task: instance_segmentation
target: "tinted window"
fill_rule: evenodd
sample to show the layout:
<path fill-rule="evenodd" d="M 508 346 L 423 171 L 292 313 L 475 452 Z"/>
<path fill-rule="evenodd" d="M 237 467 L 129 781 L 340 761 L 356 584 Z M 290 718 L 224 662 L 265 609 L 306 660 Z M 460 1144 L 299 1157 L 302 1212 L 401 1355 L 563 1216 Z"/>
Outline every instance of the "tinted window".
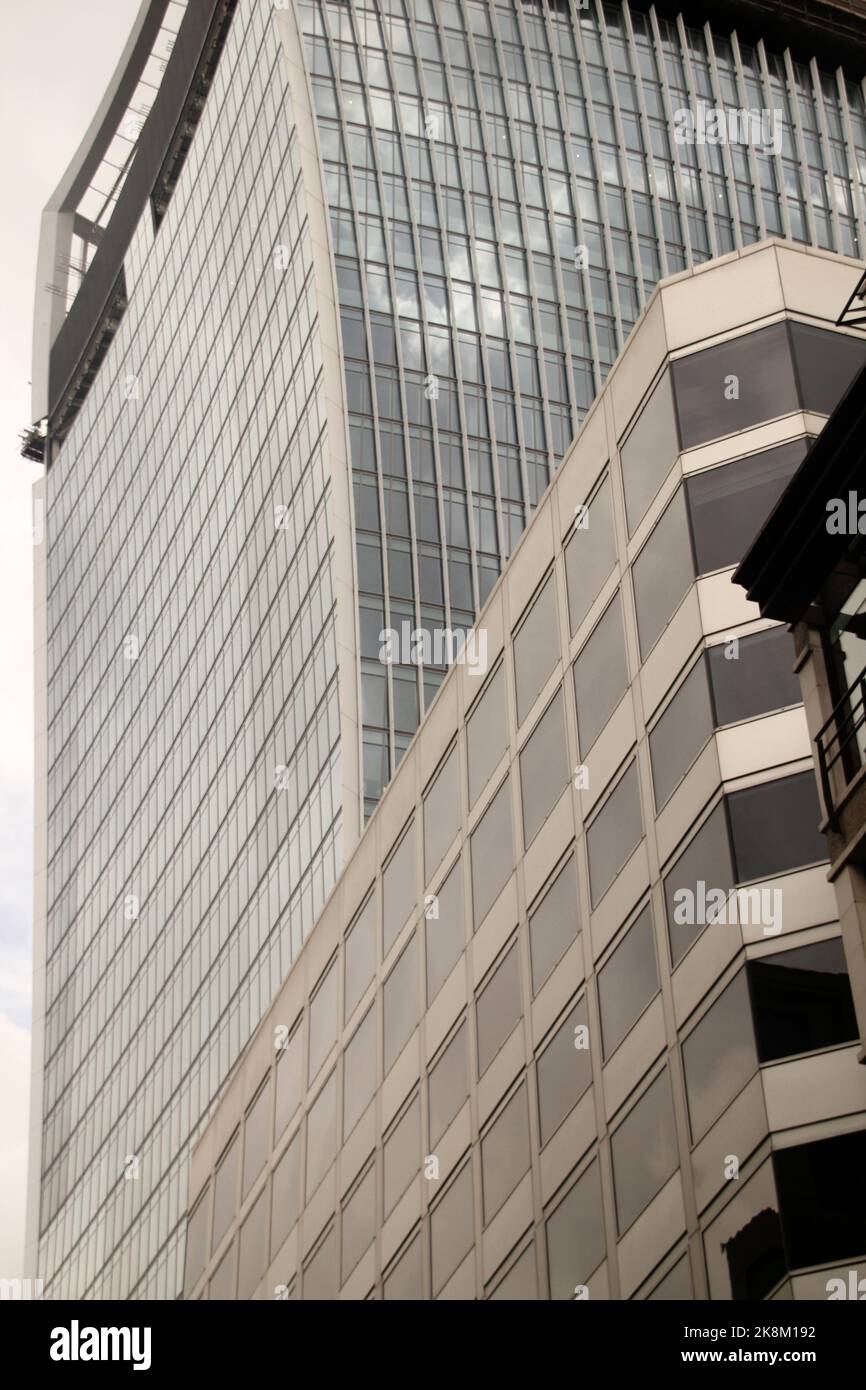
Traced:
<path fill-rule="evenodd" d="M 534 1245 L 530 1245 L 524 1251 L 508 1273 L 489 1296 L 491 1301 L 534 1301 L 538 1299 L 537 1277 Z"/>
<path fill-rule="evenodd" d="M 518 724 L 522 723 L 533 703 L 555 666 L 560 654 L 560 646 L 555 591 L 552 575 L 546 582 L 514 637 L 513 646 Z"/>
<path fill-rule="evenodd" d="M 861 1190 L 866 1161 L 866 1130 L 859 1131 L 774 1152 L 773 1161 L 786 1246 L 789 1256 L 789 1267 L 793 1269 L 860 1258 L 866 1243 L 866 1203 L 852 1200 L 852 1194 Z"/>
<path fill-rule="evenodd" d="M 562 690 L 560 689 L 545 711 L 520 754 L 520 772 L 522 797 L 524 845 L 530 845 L 558 800 L 569 779 L 569 769 Z"/>
<path fill-rule="evenodd" d="M 384 1278 L 383 1298 L 387 1301 L 413 1301 L 423 1299 L 423 1276 L 422 1253 L 420 1236 L 416 1236 L 403 1255 L 398 1259 Z"/>
<path fill-rule="evenodd" d="M 598 1163 L 594 1161 L 584 1174 L 552 1212 L 546 1223 L 550 1293 L 551 1300 L 574 1300 L 576 1287 L 585 1283 L 604 1258 L 606 1251 L 603 1217 L 602 1194 Z"/>
<path fill-rule="evenodd" d="M 759 1058 L 763 1062 L 855 1041 L 859 1035 L 842 941 L 839 937 L 750 961 L 747 966 L 751 991 Z"/>
<path fill-rule="evenodd" d="M 694 569 L 689 539 L 684 492 L 680 487 L 668 506 L 633 564 L 632 571 L 641 655 L 645 658 L 656 642 L 675 613 L 694 578 Z"/>
<path fill-rule="evenodd" d="M 237 1187 L 239 1155 L 240 1147 L 237 1135 L 235 1135 L 217 1169 L 214 1196 L 214 1209 L 211 1254 L 216 1249 L 234 1217 L 238 1198 Z"/>
<path fill-rule="evenodd" d="M 337 1107 L 336 1073 L 332 1072 L 308 1114 L 307 1123 L 307 1200 L 311 1196 L 332 1164 L 336 1153 Z"/>
<path fill-rule="evenodd" d="M 385 982 L 383 995 L 384 1011 L 384 1054 L 386 1075 L 396 1060 L 413 1031 L 418 1018 L 416 938 L 414 934 Z"/>
<path fill-rule="evenodd" d="M 196 1205 L 189 1219 L 186 1239 L 184 1295 L 189 1294 L 204 1269 L 207 1258 L 208 1213 L 211 1195 L 209 1185 Z"/>
<path fill-rule="evenodd" d="M 431 1003 L 456 964 L 465 947 L 465 936 L 462 861 L 459 857 L 432 902 L 425 907 L 424 927 L 426 951 L 427 1002 Z"/>
<path fill-rule="evenodd" d="M 530 1167 L 529 1121 L 526 1086 L 523 1082 L 481 1140 L 481 1148 L 484 1225 L 488 1224 Z"/>
<path fill-rule="evenodd" d="M 633 761 L 627 771 L 613 790 L 588 829 L 586 834 L 592 904 L 594 908 L 610 887 L 616 876 L 639 843 L 643 833 L 637 767 Z"/>
<path fill-rule="evenodd" d="M 807 452 L 808 440 L 800 439 L 732 463 L 690 476 L 685 483 L 691 520 L 697 572 L 702 574 L 739 564 Z"/>
<path fill-rule="evenodd" d="M 530 948 L 533 996 L 537 993 L 572 942 L 576 939 L 579 929 L 576 876 L 573 857 L 571 855 L 539 904 L 531 913 L 529 919 Z"/>
<path fill-rule="evenodd" d="M 575 528 L 565 548 L 565 561 L 569 610 L 570 632 L 574 635 L 616 563 L 616 548 L 611 499 L 610 479 L 606 479 L 589 505 L 585 515 Z"/>
<path fill-rule="evenodd" d="M 504 667 L 500 666 L 472 711 L 467 724 L 467 751 L 469 786 L 469 805 L 473 806 L 506 752 L 508 737 L 505 698 Z"/>
<path fill-rule="evenodd" d="M 376 963 L 375 918 L 375 895 L 371 894 L 345 936 L 345 1019 L 349 1018 L 375 973 Z"/>
<path fill-rule="evenodd" d="M 650 733 L 649 742 L 656 809 L 661 809 L 687 772 L 706 743 L 713 730 L 713 715 L 705 660 L 703 655 L 689 674 Z"/>
<path fill-rule="evenodd" d="M 653 937 L 651 908 L 648 904 L 598 973 L 598 991 L 604 1058 L 610 1057 L 659 990 L 656 956 Z"/>
<path fill-rule="evenodd" d="M 336 1235 L 333 1227 L 304 1268 L 303 1279 L 303 1301 L 330 1301 L 336 1299 L 338 1290 Z"/>
<path fill-rule="evenodd" d="M 472 889 L 474 929 L 478 928 L 509 879 L 513 869 L 513 852 L 510 781 L 507 776 L 471 836 Z"/>
<path fill-rule="evenodd" d="M 614 1133 L 611 1142 L 611 1152 L 614 1174 L 618 1228 L 621 1235 L 628 1229 L 676 1170 L 679 1162 L 676 1141 L 674 1115 L 669 1076 L 665 1069 Z"/>
<path fill-rule="evenodd" d="M 275 1140 L 279 1138 L 300 1104 L 303 1086 L 302 1059 L 303 1028 L 299 1025 L 288 1039 L 285 1049 L 278 1055 L 276 1069 L 275 1125 L 274 1130 Z"/>
<path fill-rule="evenodd" d="M 739 639 L 736 649 L 726 642 L 709 649 L 709 667 L 717 724 L 721 726 L 800 703 L 801 695 L 798 679 L 793 670 L 794 651 L 791 637 L 784 628 L 774 628 Z"/>
<path fill-rule="evenodd" d="M 620 594 L 617 593 L 581 650 L 574 664 L 573 672 L 580 751 L 582 758 L 586 756 L 628 688 L 628 672 Z"/>
<path fill-rule="evenodd" d="M 516 943 L 510 949 L 479 994 L 477 1001 L 477 1023 L 479 1075 L 483 1075 L 495 1056 L 522 1016 L 518 951 Z"/>
<path fill-rule="evenodd" d="M 383 915 L 384 949 L 386 955 L 416 907 L 415 854 L 414 822 L 409 827 L 398 847 L 385 868 L 383 876 Z"/>
<path fill-rule="evenodd" d="M 468 1081 L 467 1028 L 464 1022 L 431 1070 L 429 1077 L 429 1125 L 431 1146 L 437 1144 L 468 1096 Z"/>
<path fill-rule="evenodd" d="M 375 1232 L 376 1202 L 375 1185 L 375 1168 L 371 1167 L 342 1209 L 342 1281 L 345 1281 L 373 1240 Z"/>
<path fill-rule="evenodd" d="M 274 1171 L 272 1182 L 271 1241 L 271 1259 L 275 1257 L 298 1218 L 300 1209 L 300 1173 L 301 1143 L 299 1133 L 292 1140 Z"/>
<path fill-rule="evenodd" d="M 471 1163 L 467 1163 L 431 1212 L 430 1224 L 433 1292 L 435 1298 L 474 1244 L 474 1225 Z"/>
<path fill-rule="evenodd" d="M 238 1299 L 245 1300 L 250 1298 L 264 1274 L 267 1260 L 267 1189 L 265 1188 L 256 1201 L 241 1229 L 239 1248 L 239 1266 Z"/>
<path fill-rule="evenodd" d="M 208 1297 L 210 1301 L 234 1300 L 236 1296 L 235 1291 L 236 1257 L 236 1244 L 233 1240 L 226 1253 L 222 1259 L 209 1285 Z"/>
<path fill-rule="evenodd" d="M 243 1197 L 245 1197 L 263 1168 L 270 1140 L 270 1107 L 271 1093 L 269 1081 L 265 1082 L 247 1113 L 244 1128 Z"/>
<path fill-rule="evenodd" d="M 421 1155 L 420 1099 L 417 1095 L 384 1141 L 384 1196 L 386 1216 L 391 1212 L 407 1188 L 420 1171 Z"/>
<path fill-rule="evenodd" d="M 456 746 L 449 755 L 424 799 L 424 836 L 425 882 L 434 874 L 460 827 L 459 768 Z"/>
<path fill-rule="evenodd" d="M 785 415 L 800 408 L 786 324 L 779 323 L 679 359 L 672 366 L 674 389 L 683 447 L 687 449 L 719 437 L 731 435 L 759 423 Z"/>
<path fill-rule="evenodd" d="M 732 793 L 728 800 L 735 862 L 739 882 L 772 876 L 795 868 L 824 860 L 827 854 L 826 843 L 818 828 L 821 816 L 815 779 L 812 771 L 795 776 L 776 780 Z"/>
<path fill-rule="evenodd" d="M 632 534 L 680 452 L 669 372 L 666 371 L 653 392 L 630 433 L 620 447 L 620 455 L 629 535 Z"/>
<path fill-rule="evenodd" d="M 376 1010 L 374 1002 L 345 1049 L 343 1078 L 344 1090 L 344 1138 L 349 1134 L 373 1097 L 376 1084 Z"/>
<path fill-rule="evenodd" d="M 720 802 L 664 879 L 669 937 L 672 961 L 675 966 L 707 925 L 705 907 L 707 892 L 720 889 L 726 893 L 734 886 L 734 874 L 724 807 Z"/>
<path fill-rule="evenodd" d="M 655 1288 L 648 1296 L 648 1301 L 669 1301 L 692 1300 L 694 1296 L 688 1257 L 684 1256 Z"/>
<path fill-rule="evenodd" d="M 338 978 L 336 958 L 325 974 L 312 997 L 310 1005 L 310 1035 L 308 1081 L 313 1081 L 336 1039 L 338 1019 Z"/>
<path fill-rule="evenodd" d="M 741 970 L 682 1044 L 682 1053 L 693 1142 L 702 1138 L 758 1068 L 745 972 Z"/>
<path fill-rule="evenodd" d="M 866 361 L 866 344 L 861 338 L 828 331 L 810 325 L 792 322 L 790 328 L 804 409 L 823 414 L 831 414 Z"/>
<path fill-rule="evenodd" d="M 585 1045 L 587 1021 L 586 1003 L 583 999 L 570 1012 L 539 1056 L 536 1063 L 541 1144 L 545 1144 L 590 1085 L 592 1079 L 589 1047 Z"/>

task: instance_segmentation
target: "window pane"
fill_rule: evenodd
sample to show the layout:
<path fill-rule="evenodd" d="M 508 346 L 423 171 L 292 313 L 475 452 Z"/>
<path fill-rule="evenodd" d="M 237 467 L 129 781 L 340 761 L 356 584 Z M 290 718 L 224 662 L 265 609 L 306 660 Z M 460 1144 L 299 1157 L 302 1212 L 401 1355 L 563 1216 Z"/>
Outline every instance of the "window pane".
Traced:
<path fill-rule="evenodd" d="M 336 1299 L 338 1290 L 336 1235 L 333 1226 L 322 1243 L 303 1269 L 303 1301 L 331 1301 Z"/>
<path fill-rule="evenodd" d="M 856 1041 L 858 1032 L 844 949 L 839 937 L 750 961 L 747 965 L 752 1000 L 759 1059 L 764 1062 Z"/>
<path fill-rule="evenodd" d="M 376 963 L 375 910 L 375 896 L 373 892 L 367 900 L 346 935 L 345 944 L 345 1020 L 349 1018 L 375 974 Z"/>
<path fill-rule="evenodd" d="M 464 1022 L 432 1069 L 429 1076 L 429 1105 L 430 1141 L 433 1146 L 437 1144 L 464 1103 L 468 1095 L 468 1080 L 467 1026 Z"/>
<path fill-rule="evenodd" d="M 459 857 L 435 897 L 435 915 L 428 916 L 425 909 L 424 927 L 426 946 L 427 1001 L 429 1005 L 445 982 L 465 949 L 465 934 L 462 861 Z"/>
<path fill-rule="evenodd" d="M 269 1081 L 266 1081 L 246 1115 L 244 1131 L 243 1186 L 244 1199 L 264 1166 L 270 1135 L 270 1102 L 271 1094 Z"/>
<path fill-rule="evenodd" d="M 705 659 L 702 655 L 650 733 L 649 742 L 656 808 L 660 810 L 690 768 L 712 733 L 713 717 Z"/>
<path fill-rule="evenodd" d="M 237 1208 L 237 1186 L 240 1145 L 236 1134 L 217 1168 L 215 1184 L 213 1223 L 211 1253 L 215 1251 L 233 1219 Z"/>
<path fill-rule="evenodd" d="M 456 745 L 447 758 L 435 781 L 424 799 L 424 836 L 425 884 L 429 881 L 442 861 L 443 856 L 453 841 L 460 827 L 459 768 Z"/>
<path fill-rule="evenodd" d="M 608 1060 L 660 989 L 653 935 L 651 908 L 648 903 L 598 974 L 598 991 L 604 1058 Z"/>
<path fill-rule="evenodd" d="M 423 1299 L 423 1274 L 421 1241 L 420 1235 L 415 1237 L 411 1244 L 384 1278 L 383 1298 L 387 1301 L 417 1301 Z"/>
<path fill-rule="evenodd" d="M 578 934 L 579 928 L 576 876 L 573 855 L 568 860 L 529 919 L 530 947 L 533 996 L 537 993 Z"/>
<path fill-rule="evenodd" d="M 648 1301 L 681 1301 L 692 1300 L 694 1296 L 688 1257 L 684 1256 L 673 1268 L 648 1296 Z"/>
<path fill-rule="evenodd" d="M 739 638 L 736 658 L 731 654 L 728 642 L 709 648 L 709 668 L 717 722 L 721 726 L 801 703 L 800 683 L 793 670 L 794 651 L 791 637 L 785 629 L 780 627 Z"/>
<path fill-rule="evenodd" d="M 862 338 L 824 330 L 811 325 L 792 322 L 790 326 L 804 409 L 830 415 L 866 361 L 866 345 Z"/>
<path fill-rule="evenodd" d="M 376 1007 L 374 1003 L 346 1047 L 344 1055 L 344 1139 L 348 1136 L 374 1095 L 376 1084 Z"/>
<path fill-rule="evenodd" d="M 239 1267 L 238 1300 L 249 1300 L 265 1272 L 267 1260 L 267 1188 L 265 1188 L 256 1201 L 241 1229 L 239 1248 Z"/>
<path fill-rule="evenodd" d="M 276 1087 L 274 1136 L 276 1141 L 281 1135 L 300 1104 L 303 1086 L 302 1063 L 303 1028 L 299 1025 L 288 1039 L 286 1047 L 278 1056 L 276 1066 Z"/>
<path fill-rule="evenodd" d="M 413 821 L 384 870 L 383 877 L 383 923 L 384 951 L 386 955 L 404 926 L 416 909 L 417 899 L 415 856 L 415 830 Z"/>
<path fill-rule="evenodd" d="M 434 1297 L 439 1293 L 474 1244 L 474 1228 L 471 1162 L 466 1164 L 452 1184 L 433 1209 L 430 1217 L 433 1290 Z"/>
<path fill-rule="evenodd" d="M 323 977 L 311 999 L 310 1008 L 310 1031 L 308 1085 L 315 1079 L 325 1059 L 336 1041 L 338 1021 L 338 983 L 337 962 L 336 957 Z"/>
<path fill-rule="evenodd" d="M 421 1166 L 421 1124 L 420 1098 L 416 1096 L 384 1142 L 384 1195 L 386 1216 L 391 1212 L 409 1185 L 418 1174 Z"/>
<path fill-rule="evenodd" d="M 664 881 L 669 937 L 672 961 L 674 967 L 706 926 L 706 910 L 700 910 L 711 890 L 720 890 L 727 894 L 735 883 L 724 806 L 720 803 L 716 808 L 666 876 Z"/>
<path fill-rule="evenodd" d="M 786 324 L 779 323 L 676 360 L 672 367 L 674 389 L 683 447 L 687 449 L 719 437 L 731 435 L 760 423 L 800 409 Z"/>
<path fill-rule="evenodd" d="M 578 730 L 581 757 L 586 757 L 628 688 L 629 680 L 622 616 L 621 598 L 618 592 L 582 648 L 574 664 L 573 671 Z"/>
<path fill-rule="evenodd" d="M 587 1028 L 587 1014 L 585 1000 L 581 1000 L 571 1011 L 537 1059 L 538 1098 L 541 1142 L 543 1146 L 584 1094 L 592 1079 L 589 1048 L 577 1044 L 583 1040 L 576 1030 Z"/>
<path fill-rule="evenodd" d="M 822 861 L 827 857 L 826 841 L 818 829 L 821 817 L 814 774 L 810 771 L 794 776 L 776 780 L 732 793 L 728 800 L 735 862 L 738 882 L 774 876 L 792 869 Z"/>
<path fill-rule="evenodd" d="M 342 1223 L 342 1282 L 344 1283 L 374 1238 L 376 1209 L 375 1167 L 371 1167 L 343 1208 Z"/>
<path fill-rule="evenodd" d="M 188 1296 L 205 1267 L 207 1256 L 208 1215 L 211 1196 L 209 1184 L 196 1205 L 189 1219 L 186 1238 L 184 1295 Z"/>
<path fill-rule="evenodd" d="M 606 1254 L 601 1186 L 598 1163 L 594 1161 L 585 1173 L 553 1211 L 546 1223 L 550 1293 L 551 1300 L 574 1300 L 576 1286 L 584 1285 Z"/>
<path fill-rule="evenodd" d="M 679 447 L 670 376 L 666 370 L 629 434 L 619 448 L 625 497 L 628 532 L 632 534 L 677 458 Z"/>
<path fill-rule="evenodd" d="M 271 1247 L 271 1260 L 275 1257 L 298 1218 L 300 1210 L 300 1168 L 301 1150 L 300 1133 L 292 1140 L 274 1172 L 272 1182 Z"/>
<path fill-rule="evenodd" d="M 500 665 L 477 704 L 473 708 L 467 723 L 467 744 L 470 808 L 474 805 L 507 750 L 508 738 L 505 700 L 504 667 Z"/>
<path fill-rule="evenodd" d="M 693 1142 L 700 1140 L 754 1073 L 758 1066 L 745 971 L 741 970 L 681 1046 Z"/>
<path fill-rule="evenodd" d="M 473 918 L 475 931 L 479 927 L 510 877 L 513 869 L 513 851 L 510 780 L 507 776 L 471 836 Z"/>
<path fill-rule="evenodd" d="M 548 706 L 520 754 L 519 760 L 522 798 L 524 843 L 527 848 L 532 842 L 560 797 L 569 780 L 569 766 L 566 739 L 563 697 L 561 688 Z"/>
<path fill-rule="evenodd" d="M 488 982 L 478 995 L 476 1007 L 478 1046 L 479 1075 L 483 1075 L 498 1052 L 517 1024 L 522 1014 L 518 951 L 516 942 L 510 949 Z"/>
<path fill-rule="evenodd" d="M 862 1258 L 862 1251 L 866 1245 L 866 1203 L 851 1201 L 851 1194 L 860 1189 L 866 1164 L 866 1130 L 859 1131 L 781 1150 L 772 1154 L 786 1245 L 792 1269 Z"/>
<path fill-rule="evenodd" d="M 593 908 L 599 903 L 640 841 L 643 833 L 637 767 L 633 761 L 587 830 L 587 851 L 589 863 L 591 898 Z"/>
<path fill-rule="evenodd" d="M 236 1244 L 233 1240 L 209 1284 L 208 1299 L 212 1301 L 234 1300 L 236 1296 L 235 1287 L 236 1263 Z"/>
<path fill-rule="evenodd" d="M 675 613 L 694 578 L 693 563 L 689 540 L 684 493 L 681 487 L 668 506 L 633 564 L 632 572 L 641 654 L 646 657 Z"/>
<path fill-rule="evenodd" d="M 535 699 L 553 670 L 559 658 L 560 646 L 554 582 L 552 575 L 546 582 L 514 637 L 513 646 L 518 724 L 522 724 Z"/>
<path fill-rule="evenodd" d="M 677 1169 L 679 1162 L 676 1141 L 674 1115 L 669 1075 L 665 1069 L 614 1133 L 611 1142 L 611 1151 L 615 1185 L 618 1229 L 621 1235 L 627 1230 Z"/>
<path fill-rule="evenodd" d="M 529 1122 L 526 1085 L 522 1083 L 481 1141 L 484 1225 L 488 1225 L 530 1166 Z"/>
<path fill-rule="evenodd" d="M 413 934 L 384 985 L 384 1045 L 385 1071 L 387 1075 L 416 1026 L 418 1015 L 417 986 L 417 937 Z"/>
<path fill-rule="evenodd" d="M 337 1103 L 336 1082 L 336 1072 L 332 1072 L 308 1115 L 307 1122 L 307 1201 L 311 1197 L 334 1160 L 336 1152 Z"/>
<path fill-rule="evenodd" d="M 737 564 L 742 560 L 791 477 L 805 456 L 810 441 L 800 439 L 734 462 L 693 475 L 685 480 L 698 574 L 704 574 Z"/>
<path fill-rule="evenodd" d="M 610 480 L 606 479 L 589 505 L 584 524 L 575 528 L 565 548 L 565 560 L 571 636 L 576 632 L 611 572 L 616 561 L 616 547 L 613 522 Z"/>
<path fill-rule="evenodd" d="M 489 1296 L 490 1301 L 534 1301 L 538 1299 L 538 1290 L 534 1244 L 527 1247 L 509 1272 Z"/>

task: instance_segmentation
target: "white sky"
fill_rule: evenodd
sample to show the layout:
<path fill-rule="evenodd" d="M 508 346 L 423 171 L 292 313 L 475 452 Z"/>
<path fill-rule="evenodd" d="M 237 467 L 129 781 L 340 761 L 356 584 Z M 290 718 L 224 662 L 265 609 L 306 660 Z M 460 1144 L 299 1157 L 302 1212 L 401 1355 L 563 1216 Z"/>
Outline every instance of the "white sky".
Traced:
<path fill-rule="evenodd" d="M 0 184 L 4 192 L 0 225 L 0 387 L 0 1278 L 16 1277 L 21 1271 L 29 1082 L 32 865 L 32 550 L 30 542 L 31 484 L 42 470 L 19 456 L 17 432 L 30 423 L 31 336 L 40 214 L 84 135 L 130 31 L 140 0 L 2 0 L 0 19 Z"/>

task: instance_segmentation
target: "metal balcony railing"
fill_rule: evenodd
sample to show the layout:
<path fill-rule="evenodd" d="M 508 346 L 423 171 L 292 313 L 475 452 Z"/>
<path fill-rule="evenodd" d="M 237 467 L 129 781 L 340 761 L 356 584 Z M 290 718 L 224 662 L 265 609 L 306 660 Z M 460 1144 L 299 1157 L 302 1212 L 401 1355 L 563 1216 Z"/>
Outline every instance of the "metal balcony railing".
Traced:
<path fill-rule="evenodd" d="M 838 829 L 838 800 L 834 794 L 832 772 L 840 763 L 846 789 L 864 763 L 862 741 L 866 736 L 863 732 L 866 727 L 866 666 L 841 698 L 816 737 L 823 796 L 828 820 L 832 828 Z"/>

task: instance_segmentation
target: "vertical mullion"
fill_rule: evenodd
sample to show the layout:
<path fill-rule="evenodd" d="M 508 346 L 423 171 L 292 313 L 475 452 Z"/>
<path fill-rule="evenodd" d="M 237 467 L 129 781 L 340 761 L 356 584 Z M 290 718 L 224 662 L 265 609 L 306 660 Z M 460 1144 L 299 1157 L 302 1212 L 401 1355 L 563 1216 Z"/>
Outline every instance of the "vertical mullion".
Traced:
<path fill-rule="evenodd" d="M 792 240 L 790 217 L 784 182 L 784 171 L 781 158 L 781 153 L 774 150 L 772 156 L 778 190 L 784 239 Z M 768 103 L 772 101 L 772 88 L 765 46 L 762 39 L 758 41 L 757 50 L 761 69 L 763 86 Z M 768 106 L 768 110 L 774 110 L 773 106 Z"/>
<path fill-rule="evenodd" d="M 746 154 L 751 182 L 753 202 L 758 230 L 758 239 L 763 240 L 766 236 L 766 226 L 764 215 L 760 181 L 752 143 L 750 138 L 746 143 Z M 743 67 L 738 35 L 735 30 L 730 36 L 742 111 L 749 111 L 748 91 Z M 734 192 L 736 198 L 736 186 Z"/>
<path fill-rule="evenodd" d="M 855 233 L 855 253 L 862 256 L 866 238 L 866 213 L 856 160 L 855 143 L 847 94 L 846 82 L 843 70 L 840 66 L 835 73 L 839 94 L 846 145 L 846 163 L 850 177 Z"/>
<path fill-rule="evenodd" d="M 666 278 L 669 272 L 662 214 L 652 166 L 652 144 L 650 123 L 643 88 L 643 82 L 630 9 L 626 4 L 624 12 L 639 107 L 639 112 L 644 141 L 646 160 L 648 164 L 648 184 L 655 225 L 661 273 L 661 278 Z"/>
<path fill-rule="evenodd" d="M 677 15 L 677 24 L 688 91 L 696 118 L 698 113 L 698 93 L 688 47 L 688 42 L 682 15 Z M 704 201 L 706 209 L 706 194 L 712 188 L 702 142 L 696 141 L 696 150 L 699 172 L 705 195 Z M 707 209 L 706 214 L 711 255 L 714 259 L 719 253 L 714 219 Z M 693 264 L 691 239 L 686 216 L 685 236 L 690 258 Z M 679 169 L 679 160 L 677 156 L 677 165 Z"/>
<path fill-rule="evenodd" d="M 652 28 L 664 108 L 669 137 L 669 145 L 675 144 L 672 133 L 674 126 L 671 96 L 665 61 L 664 49 L 656 11 L 654 6 L 648 11 Z M 686 249 L 690 245 L 687 232 L 687 212 L 683 198 L 681 182 L 679 175 L 679 162 L 672 153 L 672 167 L 674 178 L 676 201 L 679 213 L 684 243 Z M 650 158 L 654 157 L 650 148 Z"/>
<path fill-rule="evenodd" d="M 816 61 L 813 57 L 810 61 L 810 73 L 813 89 L 819 136 L 819 140 L 824 168 L 824 182 L 828 197 L 830 222 L 833 230 L 834 245 L 833 249 L 838 253 L 842 252 L 842 240 L 835 195 L 835 175 L 833 169 L 831 148 L 824 104 L 821 77 Z"/>
<path fill-rule="evenodd" d="M 614 122 L 617 137 L 619 166 L 623 179 L 623 189 L 627 210 L 629 239 L 630 239 L 635 277 L 639 284 L 639 302 L 642 307 L 646 301 L 642 277 L 638 273 L 640 265 L 639 247 L 634 207 L 628 172 L 628 164 L 621 112 L 618 99 L 616 77 L 611 55 L 603 7 L 599 4 L 599 21 L 601 41 L 605 57 L 610 87 Z M 616 274 L 615 264 L 612 272 Z"/>
<path fill-rule="evenodd" d="M 796 81 L 790 49 L 786 48 L 784 56 L 794 130 L 802 192 L 809 243 L 815 248 L 818 244 L 811 195 L 811 188 L 799 110 L 799 102 Z M 805 188 L 802 187 L 805 178 Z"/>

